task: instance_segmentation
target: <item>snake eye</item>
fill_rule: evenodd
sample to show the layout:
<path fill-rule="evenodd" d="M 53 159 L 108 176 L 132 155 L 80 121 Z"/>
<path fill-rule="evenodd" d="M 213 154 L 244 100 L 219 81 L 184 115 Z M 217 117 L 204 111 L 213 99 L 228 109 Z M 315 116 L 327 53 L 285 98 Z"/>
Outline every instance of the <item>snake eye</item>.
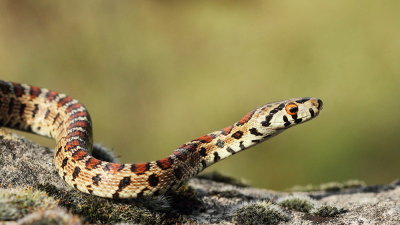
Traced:
<path fill-rule="evenodd" d="M 291 103 L 287 104 L 285 108 L 287 112 L 289 115 L 293 115 L 297 114 L 298 110 L 298 106 L 294 103 Z"/>

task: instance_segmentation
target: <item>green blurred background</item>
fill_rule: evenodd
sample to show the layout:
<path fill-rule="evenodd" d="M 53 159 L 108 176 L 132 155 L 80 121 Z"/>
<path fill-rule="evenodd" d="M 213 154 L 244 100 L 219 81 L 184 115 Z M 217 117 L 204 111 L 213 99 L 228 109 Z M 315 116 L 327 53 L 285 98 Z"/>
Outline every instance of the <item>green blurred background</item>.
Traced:
<path fill-rule="evenodd" d="M 169 155 L 175 147 L 191 139 L 233 123 L 248 111 L 267 102 L 295 97 L 311 96 L 321 98 L 325 103 L 324 110 L 316 120 L 292 129 L 269 141 L 217 164 L 205 171 L 217 170 L 238 177 L 246 178 L 255 186 L 281 190 L 297 184 L 320 183 L 328 181 L 342 181 L 355 178 L 363 180 L 370 184 L 387 183 L 399 176 L 400 100 L 400 1 L 357 1 L 353 0 L 319 1 L 280 0 L 276 1 L 80 1 L 0 1 L 0 69 L 1 79 L 32 84 L 67 93 L 79 99 L 89 108 L 94 122 L 95 140 L 114 149 L 124 162 L 135 162 L 153 160 Z M 35 137 L 37 141 L 52 147 L 54 142 Z"/>

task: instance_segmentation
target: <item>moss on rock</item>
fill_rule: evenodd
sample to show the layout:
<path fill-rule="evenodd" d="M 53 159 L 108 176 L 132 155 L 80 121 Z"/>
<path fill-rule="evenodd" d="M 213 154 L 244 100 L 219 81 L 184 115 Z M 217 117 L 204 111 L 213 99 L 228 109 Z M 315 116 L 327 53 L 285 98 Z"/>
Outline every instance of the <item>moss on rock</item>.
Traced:
<path fill-rule="evenodd" d="M 238 224 L 250 225 L 255 224 L 277 224 L 283 221 L 289 221 L 290 217 L 277 206 L 265 201 L 255 202 L 245 205 L 238 209 L 234 211 L 233 216 L 234 221 Z"/>
<path fill-rule="evenodd" d="M 277 201 L 278 205 L 279 205 L 286 208 L 302 212 L 309 213 L 315 206 L 315 202 L 314 204 L 313 200 L 308 197 L 302 196 L 289 196 L 282 198 Z"/>
<path fill-rule="evenodd" d="M 333 217 L 342 213 L 345 213 L 346 211 L 345 209 L 341 209 L 334 206 L 324 205 L 316 209 L 315 212 L 313 212 L 314 215 L 322 217 Z"/>
<path fill-rule="evenodd" d="M 30 213 L 35 211 L 53 209 L 57 207 L 58 201 L 51 197 L 50 197 L 44 192 L 36 190 L 30 187 L 22 187 L 18 188 L 0 188 L 0 221 L 4 221 L 15 220 L 23 217 Z"/>

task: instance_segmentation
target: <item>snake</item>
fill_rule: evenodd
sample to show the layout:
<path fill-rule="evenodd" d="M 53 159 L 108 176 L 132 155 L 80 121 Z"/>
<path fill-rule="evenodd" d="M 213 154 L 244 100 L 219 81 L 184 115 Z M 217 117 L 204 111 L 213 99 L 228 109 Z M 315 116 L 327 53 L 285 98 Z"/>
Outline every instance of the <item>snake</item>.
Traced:
<path fill-rule="evenodd" d="M 323 103 L 320 99 L 308 97 L 284 100 L 265 104 L 247 113 L 238 121 L 229 126 L 194 139 L 179 146 L 167 157 L 151 162 L 127 164 L 104 161 L 93 157 L 92 122 L 87 108 L 77 100 L 65 94 L 35 86 L 13 82 L 0 81 L 0 126 L 32 133 L 54 139 L 56 143 L 54 151 L 54 163 L 60 177 L 71 186 L 82 192 L 106 198 L 120 199 L 148 197 L 165 194 L 171 191 L 175 191 L 191 178 L 210 166 L 228 157 L 260 143 L 280 133 L 289 128 L 315 118 L 322 109 Z"/>

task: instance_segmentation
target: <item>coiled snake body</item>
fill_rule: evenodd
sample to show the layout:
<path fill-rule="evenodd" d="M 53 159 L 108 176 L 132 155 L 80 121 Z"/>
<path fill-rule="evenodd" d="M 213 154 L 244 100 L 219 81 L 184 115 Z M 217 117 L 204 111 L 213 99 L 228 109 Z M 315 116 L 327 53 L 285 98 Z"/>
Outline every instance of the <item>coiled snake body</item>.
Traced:
<path fill-rule="evenodd" d="M 69 184 L 80 191 L 107 198 L 132 198 L 162 194 L 168 191 L 176 189 L 190 178 L 194 176 L 209 166 L 229 156 L 237 153 L 280 133 L 286 129 L 309 120 L 317 116 L 322 108 L 322 101 L 315 98 L 298 98 L 266 104 L 250 112 L 233 125 L 197 138 L 178 147 L 170 156 L 155 161 L 144 163 L 126 164 L 112 163 L 96 159 L 89 154 L 92 148 L 92 135 L 91 120 L 87 109 L 80 103 L 67 95 L 34 86 L 10 82 L 0 81 L 0 122 L 1 126 L 22 130 L 56 139 L 55 158 L 55 165 L 60 176 Z"/>

